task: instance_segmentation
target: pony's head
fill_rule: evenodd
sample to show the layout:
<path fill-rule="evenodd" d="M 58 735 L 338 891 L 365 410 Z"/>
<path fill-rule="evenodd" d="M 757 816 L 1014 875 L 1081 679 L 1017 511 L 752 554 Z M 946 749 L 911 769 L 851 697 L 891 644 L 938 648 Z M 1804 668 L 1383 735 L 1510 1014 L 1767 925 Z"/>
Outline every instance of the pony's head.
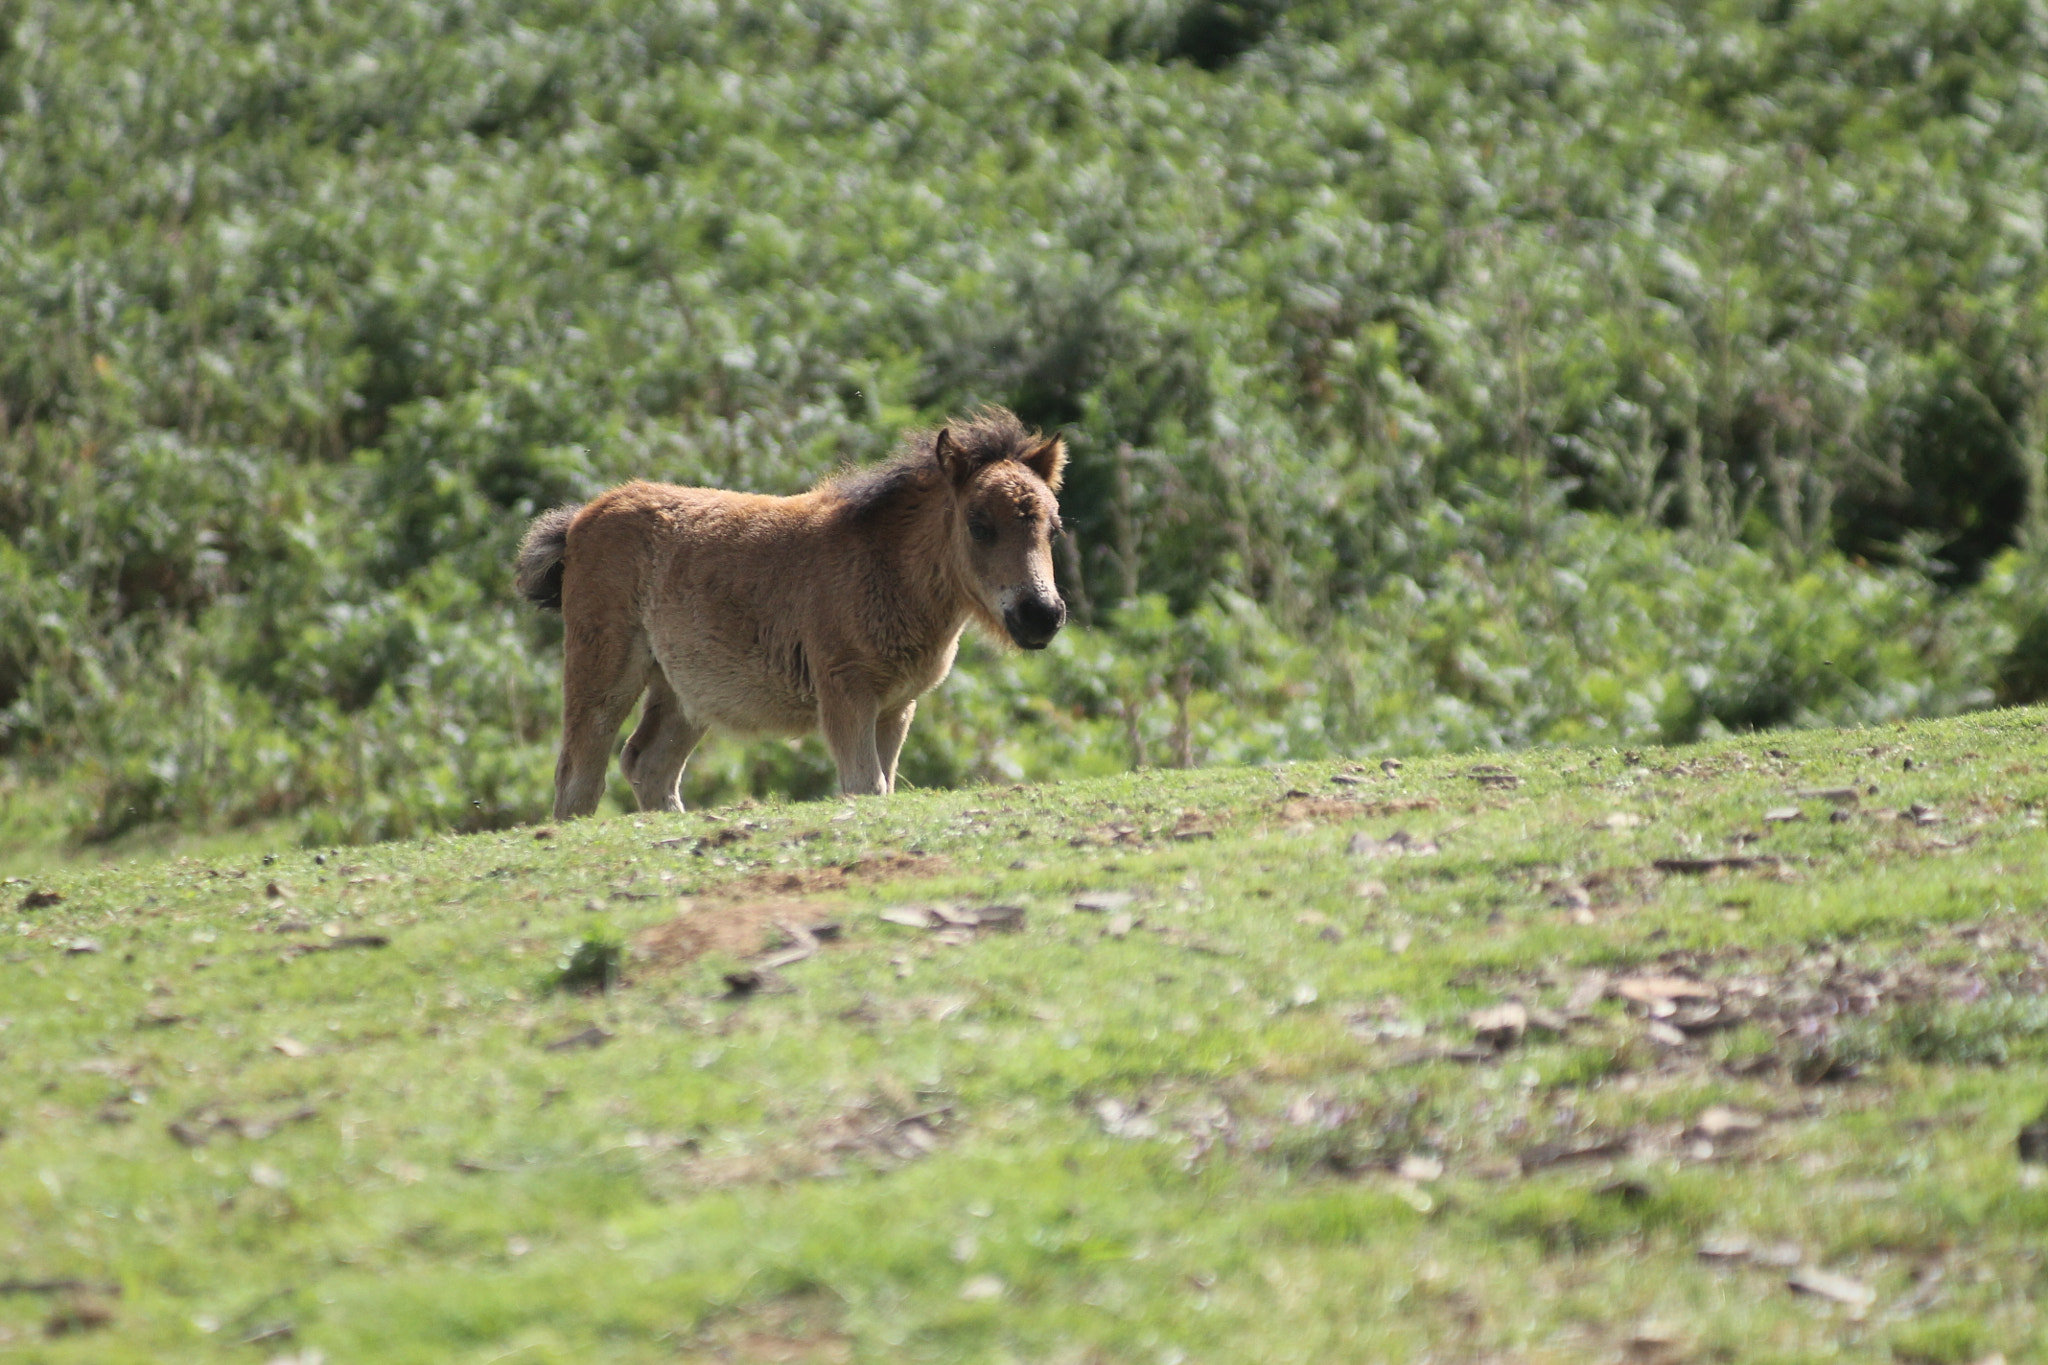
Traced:
<path fill-rule="evenodd" d="M 1062 439 L 1030 433 L 1012 413 L 998 408 L 986 410 L 967 425 L 942 427 L 932 440 L 932 457 L 944 481 L 954 492 L 951 533 L 956 561 L 964 567 L 965 586 L 977 616 L 1024 649 L 1043 649 L 1066 620 L 1066 607 L 1055 586 L 1051 541 L 1061 530 L 1056 494 L 1067 457 Z"/>

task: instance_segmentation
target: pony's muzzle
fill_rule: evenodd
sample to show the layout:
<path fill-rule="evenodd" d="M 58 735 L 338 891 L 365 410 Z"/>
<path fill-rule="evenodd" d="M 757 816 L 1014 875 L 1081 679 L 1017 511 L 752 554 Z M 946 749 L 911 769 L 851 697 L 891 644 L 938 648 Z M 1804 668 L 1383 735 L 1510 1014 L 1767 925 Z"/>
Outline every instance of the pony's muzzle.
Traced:
<path fill-rule="evenodd" d="M 1028 598 L 1020 600 L 1004 611 L 1004 625 L 1013 642 L 1022 648 L 1035 650 L 1045 648 L 1067 619 L 1064 601 L 1055 597 L 1050 599 Z"/>

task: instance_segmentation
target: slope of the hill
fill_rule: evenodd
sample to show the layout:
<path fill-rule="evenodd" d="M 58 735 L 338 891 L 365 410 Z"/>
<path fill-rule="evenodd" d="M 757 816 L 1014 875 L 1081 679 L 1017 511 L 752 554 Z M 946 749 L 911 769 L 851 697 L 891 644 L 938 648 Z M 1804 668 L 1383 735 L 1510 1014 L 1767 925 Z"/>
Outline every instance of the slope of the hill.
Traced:
<path fill-rule="evenodd" d="M 145 861 L 7 886 L 7 994 L 0 1007 L 0 1351 L 27 1361 L 777 1361 L 1518 1359 L 1975 1361 L 2035 1359 L 2048 1344 L 2038 1285 L 2048 1187 L 2018 1141 L 2048 1096 L 2047 713 L 2009 713 L 1679 749 L 1568 748 L 1509 759 L 1210 770 L 842 802 L 774 803 L 223 862 Z"/>

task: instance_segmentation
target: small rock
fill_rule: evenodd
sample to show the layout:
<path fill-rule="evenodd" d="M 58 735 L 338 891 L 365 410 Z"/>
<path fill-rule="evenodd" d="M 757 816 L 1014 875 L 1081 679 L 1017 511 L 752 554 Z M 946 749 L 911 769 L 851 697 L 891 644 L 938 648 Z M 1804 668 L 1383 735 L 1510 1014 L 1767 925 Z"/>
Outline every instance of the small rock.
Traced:
<path fill-rule="evenodd" d="M 1382 759 L 1379 766 L 1384 774 L 1391 776 L 1402 768 L 1403 764 L 1400 760 L 1392 758 Z"/>
<path fill-rule="evenodd" d="M 754 969 L 742 969 L 724 974 L 722 979 L 727 988 L 725 995 L 719 998 L 727 1000 L 738 1000 L 750 997 L 760 992 L 769 979 L 761 972 Z M 577 1045 L 573 1038 L 557 1044 L 550 1044 L 547 1050 L 558 1050 L 563 1047 Z M 583 1038 L 604 1032 L 593 1027 L 577 1038 Z M 603 1038 L 594 1038 L 587 1046 L 597 1046 L 611 1035 L 605 1034 Z"/>
<path fill-rule="evenodd" d="M 1727 1106 L 1713 1105 L 1702 1112 L 1695 1125 L 1697 1133 L 1709 1139 L 1719 1139 L 1731 1136 L 1743 1136 L 1759 1131 L 1766 1121 L 1759 1115 Z"/>
<path fill-rule="evenodd" d="M 105 1328 L 115 1321 L 116 1314 L 111 1304 L 98 1296 L 80 1293 L 68 1297 L 44 1323 L 44 1334 L 53 1338 Z"/>
<path fill-rule="evenodd" d="M 1712 1235 L 1702 1240 L 1695 1252 L 1699 1259 L 1712 1262 L 1734 1262 L 1748 1259 L 1752 1252 L 1752 1244 L 1748 1238 L 1739 1234 Z"/>
<path fill-rule="evenodd" d="M 987 905 L 974 910 L 975 927 L 981 929 L 992 929 L 1003 932 L 1017 932 L 1023 928 L 1026 912 L 1025 907 L 1014 905 Z"/>
<path fill-rule="evenodd" d="M 1794 1292 L 1827 1299 L 1850 1307 L 1859 1312 L 1869 1307 L 1876 1300 L 1875 1292 L 1861 1282 L 1849 1277 L 1811 1267 L 1801 1267 L 1793 1271 L 1787 1280 L 1787 1285 Z"/>
<path fill-rule="evenodd" d="M 1529 1016 L 1526 1007 L 1519 1003 L 1510 1001 L 1475 1012 L 1468 1018 L 1478 1043 L 1505 1051 L 1520 1041 L 1528 1028 Z"/>
<path fill-rule="evenodd" d="M 1718 997 L 1718 990 L 1704 983 L 1684 978 L 1663 976 L 1659 977 L 1633 977 L 1620 980 L 1612 986 L 1613 993 L 1633 1002 L 1646 1005 L 1661 1001 L 1671 1001 L 1683 999 L 1712 999 Z"/>
<path fill-rule="evenodd" d="M 593 1025 L 578 1032 L 556 1040 L 545 1045 L 544 1050 L 550 1052 L 561 1052 L 580 1049 L 594 1049 L 602 1046 L 612 1039 L 613 1035 L 599 1026 Z M 727 979 L 730 985 L 730 975 Z"/>
<path fill-rule="evenodd" d="M 1660 872 L 1676 875 L 1708 876 L 1718 873 L 1755 869 L 1774 870 L 1783 865 L 1776 857 L 1732 856 L 1685 858 L 1675 857 L 1652 860 L 1652 868 Z"/>
<path fill-rule="evenodd" d="M 1095 1114 L 1109 1135 L 1121 1138 L 1136 1139 L 1155 1137 L 1159 1131 L 1158 1123 L 1138 1109 L 1113 1098 L 1098 1101 L 1095 1107 Z"/>
<path fill-rule="evenodd" d="M 1074 897 L 1072 904 L 1076 910 L 1092 913 L 1111 913 L 1125 909 L 1135 902 L 1136 894 L 1126 891 L 1101 891 L 1084 893 Z"/>
<path fill-rule="evenodd" d="M 980 1275 L 969 1279 L 962 1286 L 958 1294 L 962 1300 L 970 1302 L 990 1301 L 1001 1298 L 1006 1290 L 1005 1282 L 999 1277 L 994 1275 Z"/>
<path fill-rule="evenodd" d="M 2048 1164 L 2048 1111 L 2044 1111 L 2042 1115 L 2019 1130 L 2017 1144 L 2019 1158 L 2023 1163 Z"/>
<path fill-rule="evenodd" d="M 1637 1325 L 1630 1334 L 1625 1344 L 1626 1357 L 1631 1361 L 1652 1362 L 1668 1360 L 1680 1352 L 1685 1340 L 1682 1331 L 1674 1325 L 1655 1321 L 1647 1321 Z"/>
<path fill-rule="evenodd" d="M 1806 815 L 1801 808 L 1793 806 L 1774 808 L 1766 811 L 1763 817 L 1765 824 L 1786 823 L 1804 820 Z"/>
<path fill-rule="evenodd" d="M 1593 970 L 1581 973 L 1565 1003 L 1563 1011 L 1568 1018 L 1581 1018 L 1590 1017 L 1591 1008 L 1605 998 L 1609 990 L 1609 979 L 1604 972 Z"/>
<path fill-rule="evenodd" d="M 1347 844 L 1347 853 L 1352 856 L 1374 858 L 1407 855 L 1430 855 L 1439 852 L 1439 846 L 1433 839 L 1415 836 L 1404 830 L 1397 830 L 1384 840 L 1378 840 L 1362 831 L 1355 833 Z"/>
<path fill-rule="evenodd" d="M 1564 1164 L 1607 1159 L 1624 1155 L 1630 1150 L 1631 1140 L 1625 1137 L 1604 1139 L 1594 1138 L 1554 1143 L 1541 1143 L 1518 1154 L 1519 1171 L 1525 1176 L 1540 1170 Z"/>
<path fill-rule="evenodd" d="M 1410 1153 L 1401 1157 L 1395 1166 L 1395 1174 L 1402 1179 L 1422 1183 L 1437 1180 L 1443 1175 L 1445 1168 L 1441 1159 L 1432 1155 L 1421 1153 Z"/>
<path fill-rule="evenodd" d="M 1778 1268 L 1789 1268 L 1799 1265 L 1804 1259 L 1804 1249 L 1797 1243 L 1786 1241 L 1753 1246 L 1750 1252 L 1750 1260 L 1757 1265 Z"/>

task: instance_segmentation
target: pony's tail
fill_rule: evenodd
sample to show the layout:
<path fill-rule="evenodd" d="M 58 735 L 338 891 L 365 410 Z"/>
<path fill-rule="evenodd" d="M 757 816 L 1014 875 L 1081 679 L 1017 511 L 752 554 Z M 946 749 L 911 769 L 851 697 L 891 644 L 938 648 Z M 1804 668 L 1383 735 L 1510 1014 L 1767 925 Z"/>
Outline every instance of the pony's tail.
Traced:
<path fill-rule="evenodd" d="M 517 554 L 514 577 L 515 585 L 520 594 L 543 609 L 559 611 L 562 605 L 562 588 L 567 530 L 581 505 L 568 505 L 553 509 L 536 518 L 528 528 Z"/>

